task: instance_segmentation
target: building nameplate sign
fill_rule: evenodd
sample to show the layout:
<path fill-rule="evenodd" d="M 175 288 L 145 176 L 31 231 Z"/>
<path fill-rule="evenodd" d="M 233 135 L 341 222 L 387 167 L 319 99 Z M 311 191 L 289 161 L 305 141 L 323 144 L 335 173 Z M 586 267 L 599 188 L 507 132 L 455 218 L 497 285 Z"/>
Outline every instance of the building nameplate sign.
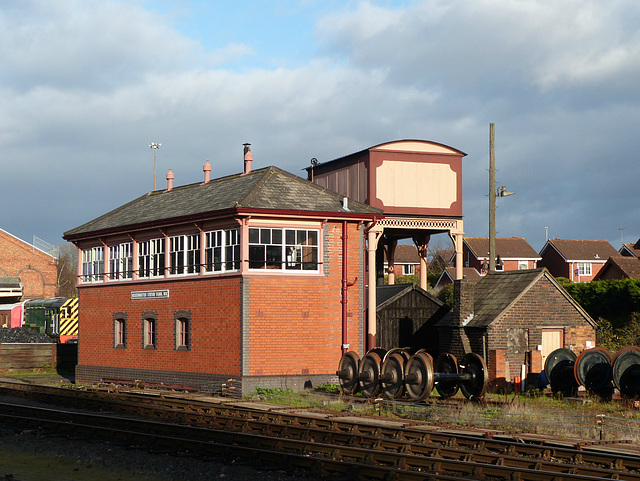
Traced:
<path fill-rule="evenodd" d="M 165 298 L 169 298 L 169 290 L 156 290 L 152 291 L 143 291 L 131 292 L 131 300 L 140 299 L 150 299 Z"/>

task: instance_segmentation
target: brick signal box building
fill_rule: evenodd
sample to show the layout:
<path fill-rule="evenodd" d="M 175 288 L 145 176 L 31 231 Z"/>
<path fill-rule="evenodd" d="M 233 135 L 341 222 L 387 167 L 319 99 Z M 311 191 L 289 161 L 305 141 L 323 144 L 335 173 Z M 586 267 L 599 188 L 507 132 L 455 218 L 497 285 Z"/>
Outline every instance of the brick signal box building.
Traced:
<path fill-rule="evenodd" d="M 193 387 L 210 392 L 233 388 L 236 394 L 248 394 L 257 386 L 299 389 L 309 380 L 314 384 L 335 380 L 335 370 L 342 353 L 349 349 L 361 353 L 376 345 L 376 286 L 383 267 L 383 248 L 392 264 L 394 247 L 399 239 L 413 238 L 426 264 L 426 249 L 431 233 L 449 233 L 459 254 L 462 249 L 462 151 L 427 141 L 399 141 L 383 144 L 325 164 L 315 165 L 308 181 L 274 167 L 252 170 L 253 155 L 246 147 L 244 172 L 211 181 L 211 164 L 204 164 L 204 182 L 173 188 L 173 172 L 167 174 L 167 190 L 151 192 L 98 218 L 65 233 L 64 238 L 79 247 L 78 286 L 81 313 L 77 382 L 117 379 Z"/>

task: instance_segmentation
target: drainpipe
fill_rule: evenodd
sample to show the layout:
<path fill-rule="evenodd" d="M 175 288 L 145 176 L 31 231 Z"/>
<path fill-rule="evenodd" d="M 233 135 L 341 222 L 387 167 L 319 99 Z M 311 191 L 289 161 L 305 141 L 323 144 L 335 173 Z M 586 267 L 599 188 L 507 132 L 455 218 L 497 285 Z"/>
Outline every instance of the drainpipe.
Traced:
<path fill-rule="evenodd" d="M 348 341 L 348 325 L 347 321 L 348 301 L 348 288 L 356 284 L 358 280 L 357 276 L 352 283 L 347 280 L 348 270 L 348 256 L 347 241 L 348 237 L 347 232 L 347 221 L 343 221 L 342 224 L 342 296 L 341 300 L 342 306 L 342 354 L 346 353 L 350 347 Z"/>

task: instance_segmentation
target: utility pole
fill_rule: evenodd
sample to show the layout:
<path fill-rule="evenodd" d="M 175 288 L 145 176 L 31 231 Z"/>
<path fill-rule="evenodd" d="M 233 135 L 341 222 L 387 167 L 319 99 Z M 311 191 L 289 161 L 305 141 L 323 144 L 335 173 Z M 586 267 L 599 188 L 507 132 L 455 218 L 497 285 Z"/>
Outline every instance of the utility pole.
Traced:
<path fill-rule="evenodd" d="M 495 222 L 496 200 L 495 175 L 495 128 L 494 123 L 490 123 L 489 160 L 489 272 L 494 272 L 496 267 L 495 244 L 496 231 Z"/>

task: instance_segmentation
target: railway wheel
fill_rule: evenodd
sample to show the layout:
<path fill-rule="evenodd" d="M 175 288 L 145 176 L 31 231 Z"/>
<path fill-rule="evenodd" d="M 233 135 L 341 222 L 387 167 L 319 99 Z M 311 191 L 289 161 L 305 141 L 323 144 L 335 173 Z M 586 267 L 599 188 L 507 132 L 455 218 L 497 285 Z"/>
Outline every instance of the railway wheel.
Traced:
<path fill-rule="evenodd" d="M 575 377 L 579 384 L 589 390 L 597 393 L 601 393 L 611 389 L 612 373 L 612 366 L 611 368 L 612 357 L 611 353 L 605 348 L 601 347 L 595 347 L 584 351 L 577 357 L 574 368 Z"/>
<path fill-rule="evenodd" d="M 612 376 L 615 385 L 619 390 L 621 394 L 627 398 L 637 398 L 640 394 L 640 347 L 630 346 L 618 351 L 613 360 Z"/>
<path fill-rule="evenodd" d="M 387 397 L 391 399 L 398 399 L 402 397 L 405 391 L 404 378 L 404 371 L 406 363 L 409 358 L 409 354 L 404 350 L 400 348 L 396 348 L 387 352 L 382 363 L 380 379 L 381 380 L 382 390 Z"/>
<path fill-rule="evenodd" d="M 560 348 L 551 352 L 545 360 L 544 371 L 554 393 L 561 393 L 565 395 L 572 395 L 578 387 L 578 383 L 575 376 L 574 371 L 575 362 L 577 357 L 573 351 L 565 348 Z"/>
<path fill-rule="evenodd" d="M 349 395 L 354 395 L 357 391 L 359 386 L 357 377 L 358 375 L 360 359 L 356 353 L 352 351 L 348 351 L 341 357 L 336 375 L 338 376 L 339 382 L 344 394 Z"/>
<path fill-rule="evenodd" d="M 460 389 L 466 398 L 470 400 L 482 398 L 486 392 L 488 380 L 488 371 L 485 363 L 480 355 L 473 353 L 468 353 L 463 358 L 462 363 L 459 367 L 461 376 L 466 378 L 466 375 L 470 375 L 469 379 L 462 380 L 460 383 Z"/>
<path fill-rule="evenodd" d="M 386 352 L 384 349 L 373 349 L 365 354 L 360 363 L 358 374 L 358 383 L 361 391 L 365 397 L 369 398 L 377 396 L 381 392 L 380 373 L 382 360 Z"/>
<path fill-rule="evenodd" d="M 436 358 L 434 369 L 440 375 L 436 385 L 436 388 L 441 398 L 444 399 L 455 396 L 459 389 L 460 384 L 457 376 L 458 372 L 458 362 L 456 357 L 449 353 L 442 353 Z"/>
<path fill-rule="evenodd" d="M 426 352 L 421 350 L 412 355 L 407 362 L 405 368 L 405 388 L 409 397 L 414 401 L 421 401 L 430 396 L 434 386 L 434 374 L 432 357 Z"/>

